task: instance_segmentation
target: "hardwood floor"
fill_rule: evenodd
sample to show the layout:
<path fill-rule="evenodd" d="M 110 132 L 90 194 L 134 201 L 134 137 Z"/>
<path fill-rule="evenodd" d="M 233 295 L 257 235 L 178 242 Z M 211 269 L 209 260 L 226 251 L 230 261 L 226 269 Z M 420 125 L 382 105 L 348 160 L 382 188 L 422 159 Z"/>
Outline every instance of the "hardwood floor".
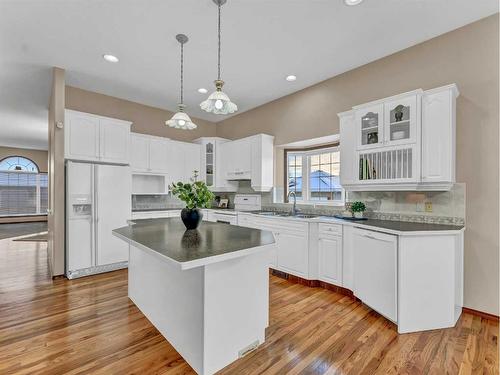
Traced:
<path fill-rule="evenodd" d="M 65 279 L 51 280 L 48 275 L 45 243 L 17 242 L 0 239 L 0 374 L 192 374 L 191 368 L 127 298 L 127 272 L 119 271 L 70 281 Z M 498 374 L 498 323 L 464 313 L 455 328 L 415 334 L 397 335 L 394 325 L 373 311 L 350 298 L 321 288 L 310 288 L 272 276 L 270 295 L 270 322 L 266 342 L 255 351 L 222 370 L 222 374 Z"/>

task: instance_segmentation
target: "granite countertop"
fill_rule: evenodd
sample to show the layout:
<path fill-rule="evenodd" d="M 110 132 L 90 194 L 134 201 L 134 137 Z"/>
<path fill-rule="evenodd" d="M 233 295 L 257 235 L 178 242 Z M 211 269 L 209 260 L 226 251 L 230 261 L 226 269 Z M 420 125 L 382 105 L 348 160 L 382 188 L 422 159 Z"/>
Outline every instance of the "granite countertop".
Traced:
<path fill-rule="evenodd" d="M 173 211 L 182 210 L 182 208 L 143 208 L 139 209 L 132 209 L 132 212 L 156 212 L 161 211 L 159 212 L 168 211 Z"/>
<path fill-rule="evenodd" d="M 132 209 L 132 212 L 156 212 L 161 211 L 159 212 L 166 211 L 179 211 L 183 209 L 182 207 L 178 208 L 146 208 Z M 212 207 L 208 209 L 210 210 L 219 211 L 235 212 L 237 211 L 233 208 L 224 208 Z"/>
<path fill-rule="evenodd" d="M 304 221 L 312 223 L 332 223 L 353 226 L 370 230 L 374 230 L 386 233 L 401 235 L 411 235 L 444 234 L 457 233 L 465 228 L 463 225 L 454 225 L 410 222 L 406 221 L 395 221 L 374 219 L 362 220 L 352 220 L 344 219 L 333 216 L 324 216 L 320 215 L 315 217 L 307 218 L 303 218 L 291 216 L 285 216 L 261 215 L 257 212 L 246 212 L 259 218 L 267 218 L 273 220 L 293 220 Z"/>
<path fill-rule="evenodd" d="M 140 248 L 149 250 L 180 265 L 182 269 L 188 269 L 220 261 L 250 254 L 252 250 L 274 244 L 274 235 L 269 231 L 235 226 L 219 223 L 205 222 L 201 223 L 197 230 L 187 231 L 180 218 L 166 218 L 162 219 L 145 219 L 136 221 L 131 225 L 113 230 L 114 235 Z"/>
<path fill-rule="evenodd" d="M 401 221 L 380 220 L 376 219 L 361 220 L 355 221 L 351 220 L 339 219 L 344 222 L 348 222 L 359 225 L 363 225 L 402 232 L 412 232 L 435 231 L 457 231 L 462 230 L 465 226 L 449 225 L 443 224 L 421 223 Z"/>

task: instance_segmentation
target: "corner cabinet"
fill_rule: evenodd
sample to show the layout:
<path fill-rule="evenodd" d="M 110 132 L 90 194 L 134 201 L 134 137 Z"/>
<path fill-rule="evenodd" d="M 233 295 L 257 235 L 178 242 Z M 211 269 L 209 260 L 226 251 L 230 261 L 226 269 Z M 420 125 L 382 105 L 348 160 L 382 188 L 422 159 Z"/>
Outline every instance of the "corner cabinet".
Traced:
<path fill-rule="evenodd" d="M 230 192 L 237 191 L 238 187 L 238 181 L 245 180 L 251 182 L 252 189 L 257 192 L 266 192 L 272 190 L 274 175 L 274 137 L 266 134 L 258 134 L 253 136 L 231 141 L 223 138 L 201 138 L 194 141 L 202 145 L 202 171 L 201 176 L 205 181 L 212 191 L 223 192 Z"/>
<path fill-rule="evenodd" d="M 213 137 L 204 137 L 196 140 L 194 142 L 201 145 L 201 158 L 200 177 L 207 185 L 211 191 L 218 192 L 236 192 L 238 188 L 238 182 L 229 181 L 224 178 L 222 169 L 223 167 L 223 159 L 221 147 L 224 143 L 231 142 L 228 140 L 223 138 Z"/>
<path fill-rule="evenodd" d="M 130 134 L 131 122 L 70 110 L 65 110 L 65 125 L 64 129 L 65 145 L 65 159 L 72 160 L 97 162 L 119 164 L 130 164 Z"/>
<path fill-rule="evenodd" d="M 417 90 L 357 106 L 350 111 L 339 114 L 341 143 L 341 183 L 346 190 L 449 190 L 455 182 L 455 106 L 458 91 L 457 86 L 453 84 L 428 91 Z"/>

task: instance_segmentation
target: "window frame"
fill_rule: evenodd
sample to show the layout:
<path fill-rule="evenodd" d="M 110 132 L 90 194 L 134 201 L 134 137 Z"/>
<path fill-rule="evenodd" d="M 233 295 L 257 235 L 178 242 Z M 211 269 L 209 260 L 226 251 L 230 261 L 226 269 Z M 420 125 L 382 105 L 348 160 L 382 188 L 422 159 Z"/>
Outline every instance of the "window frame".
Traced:
<path fill-rule="evenodd" d="M 0 164 L 9 159 L 14 158 L 20 158 L 26 160 L 35 166 L 36 170 L 37 171 L 12 170 L 4 169 L 0 169 L 0 171 L 5 172 L 15 172 L 34 173 L 41 173 L 38 164 L 33 160 L 25 156 L 19 155 L 10 155 L 1 159 L 0 160 Z"/>
<path fill-rule="evenodd" d="M 297 204 L 319 205 L 334 206 L 345 206 L 345 191 L 342 187 L 341 194 L 341 199 L 339 200 L 324 201 L 318 200 L 311 200 L 309 185 L 309 182 L 311 170 L 311 156 L 329 152 L 340 152 L 340 142 L 330 144 L 305 148 L 292 148 L 284 149 L 284 203 L 290 203 L 288 198 L 289 190 L 289 173 L 288 158 L 289 154 L 302 155 L 302 200 L 297 200 Z M 341 162 L 339 153 L 339 155 L 339 165 Z"/>
<path fill-rule="evenodd" d="M 0 213 L 0 218 L 17 217 L 42 216 L 47 215 L 48 201 L 48 172 L 41 172 L 37 163 L 31 159 L 24 156 L 16 155 L 11 155 L 1 159 L 0 162 L 4 161 L 11 158 L 21 158 L 28 161 L 34 165 L 37 169 L 37 171 L 32 171 L 9 169 L 0 169 L 0 173 L 4 174 L 20 176 L 18 175 L 26 175 L 35 176 L 35 211 L 33 212 L 14 213 L 10 212 L 6 214 Z M 47 188 L 47 195 L 43 197 L 41 192 L 42 188 Z M 44 212 L 42 210 L 42 203 L 44 198 L 46 201 L 46 206 Z M 42 181 L 41 181 L 44 176 L 47 186 L 42 186 Z M 4 185 L 7 186 L 16 186 L 14 185 Z"/>

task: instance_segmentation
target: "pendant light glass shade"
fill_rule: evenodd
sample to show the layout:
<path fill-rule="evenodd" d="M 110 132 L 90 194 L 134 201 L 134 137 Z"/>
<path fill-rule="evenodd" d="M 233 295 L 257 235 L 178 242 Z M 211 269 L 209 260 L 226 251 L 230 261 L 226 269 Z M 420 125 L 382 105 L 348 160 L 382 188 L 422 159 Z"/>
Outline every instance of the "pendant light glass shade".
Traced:
<path fill-rule="evenodd" d="M 233 113 L 238 110 L 237 105 L 231 101 L 227 95 L 222 90 L 224 82 L 221 78 L 221 65 L 220 61 L 221 49 L 221 7 L 227 0 L 212 0 L 218 7 L 218 78 L 214 82 L 217 90 L 211 94 L 208 98 L 200 104 L 200 108 L 205 111 L 213 114 L 224 115 Z"/>
<path fill-rule="evenodd" d="M 188 130 L 192 130 L 197 128 L 197 125 L 192 122 L 188 114 L 187 115 L 184 111 L 185 106 L 183 104 L 179 104 L 179 112 L 175 113 L 173 117 L 165 122 L 168 126 L 178 129 Z"/>
<path fill-rule="evenodd" d="M 217 90 L 211 94 L 205 101 L 200 104 L 201 109 L 207 112 L 218 114 L 228 114 L 233 113 L 237 111 L 237 105 L 230 101 L 229 97 L 222 91 L 223 81 L 217 80 L 215 82 Z"/>
<path fill-rule="evenodd" d="M 184 112 L 186 107 L 183 103 L 183 48 L 184 44 L 188 41 L 188 36 L 179 33 L 176 37 L 177 41 L 181 44 L 181 70 L 180 74 L 181 78 L 180 85 L 180 102 L 178 105 L 178 112 L 174 114 L 170 120 L 165 121 L 165 124 L 173 128 L 187 130 L 192 130 L 197 128 L 197 125 L 193 123 L 187 113 Z"/>

